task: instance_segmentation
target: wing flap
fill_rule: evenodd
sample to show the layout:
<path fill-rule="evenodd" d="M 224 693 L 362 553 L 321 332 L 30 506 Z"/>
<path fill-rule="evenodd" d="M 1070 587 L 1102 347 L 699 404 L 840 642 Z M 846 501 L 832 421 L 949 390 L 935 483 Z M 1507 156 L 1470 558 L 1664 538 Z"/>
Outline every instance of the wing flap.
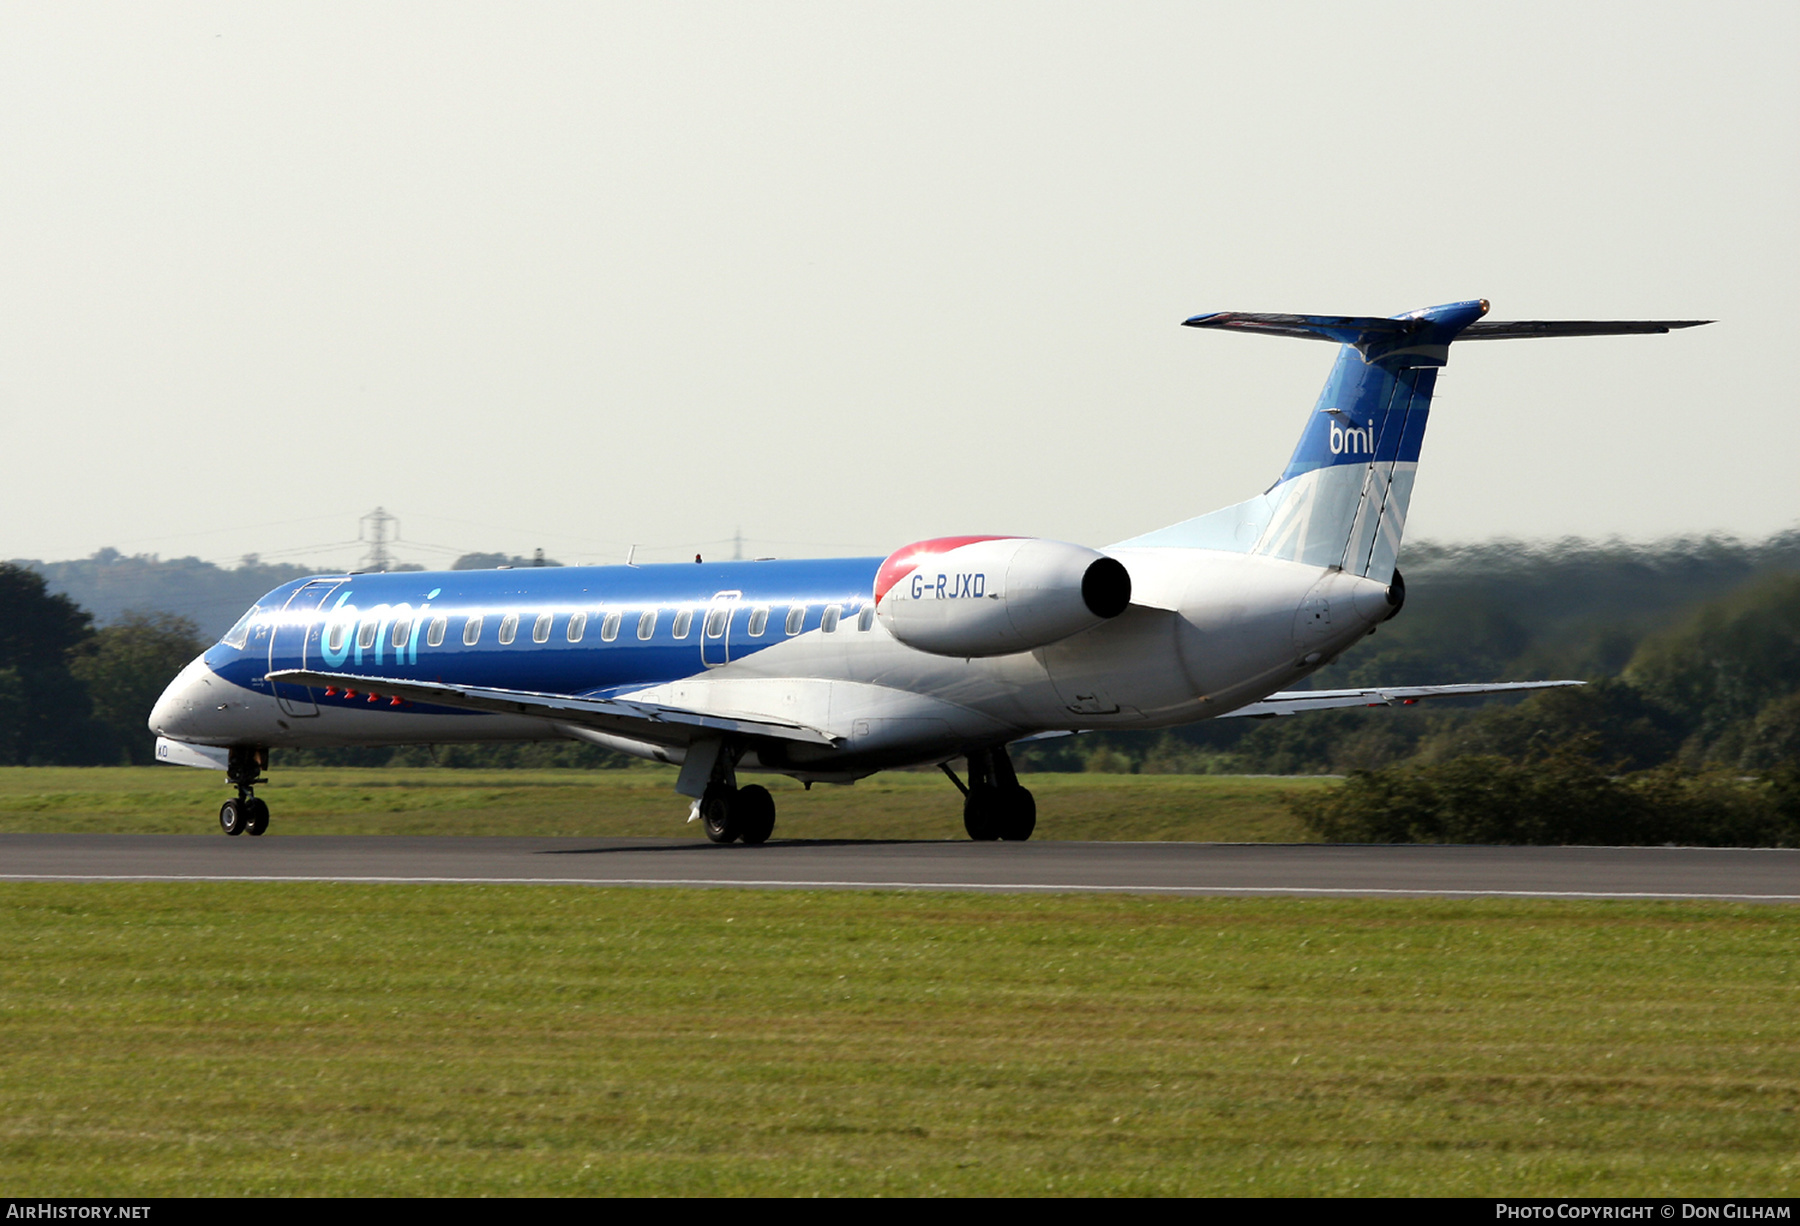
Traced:
<path fill-rule="evenodd" d="M 1246 717 L 1265 718 L 1295 715 L 1311 711 L 1355 707 L 1408 705 L 1427 698 L 1483 695 L 1579 686 L 1586 683 L 1573 680 L 1374 687 L 1361 689 L 1280 692 L 1226 713 L 1218 718 Z"/>
<path fill-rule="evenodd" d="M 796 724 L 722 716 L 671 706 L 507 689 L 302 670 L 283 670 L 266 675 L 271 682 L 326 688 L 334 687 L 435 705 L 491 713 L 533 716 L 667 744 L 684 745 L 699 731 L 723 732 L 834 747 L 840 740 L 818 729 Z"/>

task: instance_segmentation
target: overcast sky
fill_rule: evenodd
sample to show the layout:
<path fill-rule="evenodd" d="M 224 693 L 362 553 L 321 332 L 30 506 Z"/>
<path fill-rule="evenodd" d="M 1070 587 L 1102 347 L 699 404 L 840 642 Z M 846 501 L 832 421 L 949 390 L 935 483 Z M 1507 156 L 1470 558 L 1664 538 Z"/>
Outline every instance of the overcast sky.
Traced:
<path fill-rule="evenodd" d="M 1409 528 L 1414 540 L 1770 532 L 1797 525 L 1794 287 L 1800 284 L 1800 9 L 1793 5 L 930 4 L 32 5 L 0 6 L 0 408 L 7 462 L 0 490 L 0 557 L 77 558 L 101 547 L 228 560 L 246 552 L 345 565 L 360 514 L 385 505 L 423 563 L 463 550 L 547 551 L 570 562 L 675 556 L 743 531 L 754 554 L 874 553 L 945 532 L 1027 533 L 1102 545 L 1260 492 L 1280 470 L 1333 358 L 1328 345 L 1180 329 L 1184 316 L 1217 309 L 1381 313 L 1486 296 L 1496 318 L 1717 318 L 1713 327 L 1671 336 L 1463 345 L 1441 380 Z"/>

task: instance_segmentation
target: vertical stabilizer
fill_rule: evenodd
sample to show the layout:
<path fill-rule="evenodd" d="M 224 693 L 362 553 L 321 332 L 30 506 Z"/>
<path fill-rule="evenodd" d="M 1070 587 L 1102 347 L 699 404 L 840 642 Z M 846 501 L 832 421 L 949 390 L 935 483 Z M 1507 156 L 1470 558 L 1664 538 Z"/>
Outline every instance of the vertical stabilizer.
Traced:
<path fill-rule="evenodd" d="M 1438 368 L 1444 364 L 1451 341 L 1488 310 L 1485 300 L 1429 308 L 1391 319 L 1327 316 L 1210 315 L 1187 321 L 1193 326 L 1222 327 L 1341 341 L 1339 356 L 1284 472 L 1263 496 L 1119 544 L 1218 549 L 1276 557 L 1321 567 L 1335 567 L 1385 583 L 1391 578 L 1399 549 Z"/>

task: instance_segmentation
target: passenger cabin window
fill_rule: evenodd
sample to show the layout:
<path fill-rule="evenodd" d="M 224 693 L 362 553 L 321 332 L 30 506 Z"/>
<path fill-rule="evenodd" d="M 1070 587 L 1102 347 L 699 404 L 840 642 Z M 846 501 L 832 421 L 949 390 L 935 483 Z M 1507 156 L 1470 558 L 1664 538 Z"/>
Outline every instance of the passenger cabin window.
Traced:
<path fill-rule="evenodd" d="M 601 631 L 602 641 L 613 642 L 617 637 L 623 615 L 617 609 L 606 613 L 603 619 Z"/>
<path fill-rule="evenodd" d="M 360 649 L 367 649 L 372 647 L 378 632 L 378 622 L 372 617 L 363 622 L 359 630 L 357 645 Z"/>
<path fill-rule="evenodd" d="M 714 639 L 722 637 L 725 633 L 729 620 L 731 611 L 729 606 L 720 606 L 709 611 L 705 622 L 704 631 L 705 637 Z"/>
<path fill-rule="evenodd" d="M 785 627 L 785 633 L 790 636 L 799 634 L 803 628 L 808 606 L 798 605 L 790 608 L 786 618 Z"/>
<path fill-rule="evenodd" d="M 759 606 L 753 610 L 748 623 L 748 632 L 751 637 L 761 637 L 766 629 L 769 612 L 768 606 Z"/>
<path fill-rule="evenodd" d="M 587 616 L 586 612 L 576 612 L 570 618 L 566 632 L 567 640 L 571 643 L 579 643 L 584 635 Z"/>
<path fill-rule="evenodd" d="M 515 613 L 508 613 L 503 617 L 498 630 L 498 642 L 502 645 L 510 645 L 515 639 L 519 616 Z"/>
<path fill-rule="evenodd" d="M 826 606 L 822 615 L 820 629 L 825 633 L 832 633 L 836 631 L 841 612 L 841 606 L 835 604 Z"/>
<path fill-rule="evenodd" d="M 391 636 L 391 646 L 398 651 L 406 647 L 413 623 L 410 618 L 396 619 Z"/>
<path fill-rule="evenodd" d="M 864 632 L 871 630 L 875 619 L 875 609 L 873 604 L 865 604 L 858 618 L 857 629 Z"/>
<path fill-rule="evenodd" d="M 640 640 L 650 640 L 654 635 L 658 619 L 658 612 L 655 608 L 645 611 L 639 618 L 637 630 L 637 635 Z"/>
<path fill-rule="evenodd" d="M 327 647 L 334 654 L 345 650 L 345 641 L 349 633 L 349 623 L 341 621 L 330 626 L 327 635 Z"/>
<path fill-rule="evenodd" d="M 553 620 L 553 614 L 546 613 L 540 615 L 535 621 L 532 634 L 533 643 L 541 644 L 547 642 L 550 636 Z"/>
<path fill-rule="evenodd" d="M 693 610 L 689 608 L 682 608 L 676 614 L 672 628 L 672 637 L 678 640 L 683 640 L 687 638 L 690 631 Z"/>
<path fill-rule="evenodd" d="M 443 643 L 447 626 L 447 617 L 439 616 L 430 623 L 427 634 L 427 645 L 431 647 L 438 647 Z"/>
<path fill-rule="evenodd" d="M 474 646 L 479 640 L 483 625 L 484 617 L 478 614 L 468 618 L 463 631 L 462 640 L 465 646 Z"/>

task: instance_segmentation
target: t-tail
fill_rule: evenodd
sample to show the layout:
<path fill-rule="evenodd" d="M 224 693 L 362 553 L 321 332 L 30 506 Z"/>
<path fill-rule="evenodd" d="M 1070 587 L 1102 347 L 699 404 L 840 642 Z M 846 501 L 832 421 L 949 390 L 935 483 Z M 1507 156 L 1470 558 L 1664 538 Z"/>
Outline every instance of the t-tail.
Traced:
<path fill-rule="evenodd" d="M 1201 548 L 1276 557 L 1389 582 L 1396 564 L 1436 379 L 1453 342 L 1466 340 L 1662 333 L 1711 321 L 1483 321 L 1489 302 L 1478 300 L 1426 308 L 1391 318 L 1222 312 L 1191 317 L 1185 325 L 1339 342 L 1342 348 L 1284 472 L 1262 496 L 1118 544 L 1122 545 Z"/>

